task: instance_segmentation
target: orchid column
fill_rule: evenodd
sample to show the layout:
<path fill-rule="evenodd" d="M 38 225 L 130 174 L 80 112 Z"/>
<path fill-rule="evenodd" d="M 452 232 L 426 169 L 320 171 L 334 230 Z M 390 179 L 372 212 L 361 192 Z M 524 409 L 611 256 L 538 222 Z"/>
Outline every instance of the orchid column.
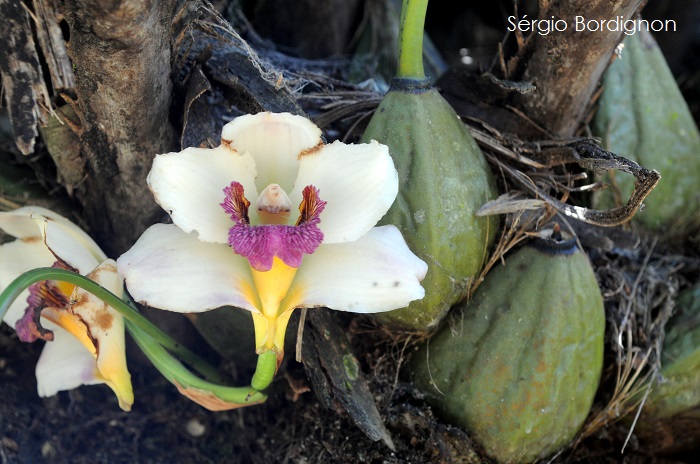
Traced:
<path fill-rule="evenodd" d="M 361 313 L 391 311 L 425 295 L 420 283 L 427 271 L 427 265 L 410 251 L 395 226 L 373 227 L 395 200 L 398 190 L 398 176 L 387 147 L 374 141 L 364 144 L 323 143 L 320 130 L 306 118 L 289 114 L 260 113 L 237 118 L 223 128 L 221 145 L 212 149 L 188 148 L 181 152 L 158 155 L 147 180 L 158 203 L 169 213 L 174 224 L 157 224 L 148 229 L 118 263 L 132 297 L 144 304 L 176 312 L 195 313 L 230 305 L 250 311 L 254 320 L 257 353 L 266 357 L 274 353 L 278 364 L 282 358 L 286 326 L 294 308 L 327 306 L 339 310 Z"/>

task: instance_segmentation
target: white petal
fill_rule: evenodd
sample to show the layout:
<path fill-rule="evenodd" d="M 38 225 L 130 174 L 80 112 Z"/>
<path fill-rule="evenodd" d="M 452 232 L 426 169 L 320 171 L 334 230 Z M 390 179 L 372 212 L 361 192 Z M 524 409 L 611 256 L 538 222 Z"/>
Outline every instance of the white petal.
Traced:
<path fill-rule="evenodd" d="M 36 368 L 37 383 L 39 396 L 45 397 L 52 396 L 61 391 L 69 390 L 82 385 L 88 385 L 104 383 L 96 368 L 95 358 L 76 338 L 60 327 L 46 320 L 42 320 L 42 325 L 55 333 L 53 342 L 47 342 L 37 363 Z"/>
<path fill-rule="evenodd" d="M 40 221 L 45 220 L 45 242 L 48 247 L 55 255 L 75 269 L 80 273 L 84 275 L 91 270 L 102 260 L 107 258 L 99 248 L 87 248 L 85 242 L 75 230 L 66 227 L 49 219 L 38 216 L 35 218 Z M 99 249 L 99 253 L 95 251 Z"/>
<path fill-rule="evenodd" d="M 43 267 L 51 267 L 55 261 L 55 258 L 49 251 L 40 239 L 36 238 L 29 241 L 18 240 L 0 245 L 0 291 L 4 290 L 13 280 L 23 273 L 32 269 Z M 26 289 L 11 305 L 3 319 L 6 323 L 14 328 L 16 322 L 24 315 L 24 311 L 27 307 L 27 298 L 30 292 Z"/>
<path fill-rule="evenodd" d="M 39 396 L 44 397 L 53 396 L 59 392 L 73 389 L 83 385 L 90 385 L 106 383 L 115 391 L 121 408 L 128 411 L 133 403 L 133 393 L 128 376 L 126 380 L 126 391 L 115 389 L 114 382 L 104 378 L 98 370 L 93 355 L 73 336 L 58 326 L 47 321 L 42 321 L 44 327 L 53 331 L 55 340 L 46 343 L 36 366 L 37 388 Z"/>
<path fill-rule="evenodd" d="M 427 264 L 418 258 L 410 251 L 398 230 L 393 225 L 374 228 L 355 242 L 325 245 L 321 245 L 314 253 L 305 257 L 292 285 L 288 299 L 283 304 L 284 308 L 326 306 L 333 309 L 361 313 L 383 312 L 407 306 L 411 301 L 422 298 L 425 293 L 420 283 L 427 271 Z"/>
<path fill-rule="evenodd" d="M 301 202 L 303 189 L 308 185 L 313 185 L 319 189 L 319 198 L 327 203 L 320 217 L 321 221 L 319 227 L 324 235 L 324 244 L 346 242 L 356 240 L 370 230 L 386 212 L 394 201 L 398 192 L 398 174 L 386 146 L 373 141 L 369 144 L 347 145 L 337 141 L 301 158 L 299 172 L 293 191 L 289 196 L 293 204 L 297 205 Z"/>
<path fill-rule="evenodd" d="M 38 214 L 68 227 L 73 227 L 77 228 L 77 226 L 64 217 L 48 209 L 38 206 L 26 206 L 7 212 L 0 212 L 0 229 L 13 236 L 19 238 L 41 237 L 41 231 L 37 223 L 31 219 L 32 212 Z M 83 231 L 78 228 L 81 233 Z"/>
<path fill-rule="evenodd" d="M 119 399 L 122 409 L 129 410 L 133 401 L 133 392 L 125 356 L 124 320 L 121 314 L 98 298 L 77 286 L 70 298 L 76 303 L 70 308 L 89 328 L 90 337 L 94 342 L 96 350 L 96 364 L 99 374 L 114 391 Z M 86 276 L 106 289 L 120 297 L 123 292 L 123 283 L 117 271 L 116 261 L 109 259 L 101 264 Z"/>
<path fill-rule="evenodd" d="M 14 237 L 22 239 L 39 238 L 42 236 L 40 227 L 31 217 L 33 212 L 49 217 L 46 213 L 51 211 L 39 207 L 28 206 L 7 212 L 0 212 L 0 228 L 6 233 Z"/>
<path fill-rule="evenodd" d="M 201 312 L 227 305 L 231 305 L 257 312 L 259 305 L 253 289 L 253 280 L 247 260 L 237 255 L 226 245 L 201 242 L 192 234 L 186 234 L 174 225 L 156 224 L 145 231 L 133 247 L 118 259 L 119 272 L 124 276 L 129 293 L 141 303 L 162 309 L 184 313 Z"/>
<path fill-rule="evenodd" d="M 252 158 L 246 154 L 242 155 L 222 145 L 214 149 L 189 148 L 177 153 L 170 153 L 156 156 L 148 178 L 148 184 L 157 201 L 170 215 L 174 223 L 187 233 L 194 230 L 198 232 L 200 240 L 217 243 L 227 243 L 228 230 L 233 224 L 230 218 L 220 205 L 225 197 L 223 190 L 235 180 L 243 185 L 246 197 L 254 202 L 258 195 L 255 185 L 256 169 Z"/>
<path fill-rule="evenodd" d="M 94 268 L 96 264 L 107 258 L 95 242 L 79 227 L 64 217 L 48 209 L 36 206 L 27 206 L 10 212 L 0 213 L 0 227 L 13 236 L 26 239 L 35 238 L 42 239 L 44 231 L 46 235 L 46 243 L 56 255 L 73 267 L 77 268 L 81 273 L 85 273 Z"/>
<path fill-rule="evenodd" d="M 263 112 L 258 114 L 240 116 L 224 126 L 222 133 L 223 143 L 228 143 L 235 149 L 242 153 L 248 152 L 254 158 L 258 176 L 256 183 L 258 191 L 262 191 L 266 186 L 272 183 L 279 184 L 287 193 L 291 190 L 299 165 L 298 157 L 301 152 L 313 148 L 322 143 L 320 129 L 307 118 L 286 113 L 276 113 Z M 249 198 L 250 202 L 256 200 Z"/>

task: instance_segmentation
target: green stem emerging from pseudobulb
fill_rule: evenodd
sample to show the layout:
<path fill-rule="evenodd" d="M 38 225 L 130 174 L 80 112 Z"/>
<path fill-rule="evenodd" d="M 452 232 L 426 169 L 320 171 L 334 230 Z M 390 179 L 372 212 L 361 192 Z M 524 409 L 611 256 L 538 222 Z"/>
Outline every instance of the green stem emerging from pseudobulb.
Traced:
<path fill-rule="evenodd" d="M 399 37 L 398 63 L 397 78 L 405 78 L 421 80 L 425 79 L 425 75 L 423 63 L 423 44 L 425 17 L 427 10 L 428 0 L 403 0 L 402 10 L 401 15 Z"/>
<path fill-rule="evenodd" d="M 170 381 L 174 372 L 186 379 L 188 384 L 204 390 L 206 386 L 216 388 L 211 391 L 222 398 L 241 399 L 245 405 L 263 402 L 265 397 L 258 392 L 271 384 L 276 368 L 276 356 L 271 356 L 266 352 L 259 355 L 258 365 L 253 380 L 257 388 L 246 387 L 239 389 L 233 389 L 204 381 L 191 374 L 183 374 L 186 370 L 177 360 L 168 354 L 170 351 L 201 374 L 205 378 L 220 382 L 220 378 L 215 368 L 185 347 L 174 340 L 137 311 L 134 307 L 95 282 L 84 276 L 67 270 L 52 268 L 39 268 L 27 272 L 16 278 L 0 295 L 0 320 L 17 297 L 32 284 L 46 280 L 63 281 L 77 286 L 99 298 L 124 316 L 127 321 L 127 328 L 147 356 Z"/>

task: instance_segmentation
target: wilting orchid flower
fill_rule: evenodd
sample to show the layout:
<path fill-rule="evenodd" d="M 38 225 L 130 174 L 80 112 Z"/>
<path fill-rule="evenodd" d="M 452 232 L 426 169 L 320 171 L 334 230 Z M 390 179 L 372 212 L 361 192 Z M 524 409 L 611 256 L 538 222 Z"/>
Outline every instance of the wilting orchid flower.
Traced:
<path fill-rule="evenodd" d="M 425 295 L 419 282 L 427 273 L 427 265 L 410 251 L 395 226 L 374 227 L 396 198 L 399 180 L 387 147 L 377 143 L 349 145 L 338 142 L 323 144 L 320 129 L 303 116 L 266 113 L 238 117 L 223 128 L 221 145 L 213 149 L 187 148 L 181 152 L 157 155 L 147 181 L 157 201 L 170 215 L 175 225 L 155 225 L 148 229 L 131 249 L 117 260 L 131 295 L 143 304 L 184 313 L 202 312 L 227 305 L 236 306 L 252 312 L 258 354 L 273 349 L 281 360 L 286 326 L 294 308 L 326 306 L 345 311 L 368 313 L 393 310 Z"/>
<path fill-rule="evenodd" d="M 48 396 L 83 385 L 105 383 L 116 393 L 121 409 L 130 410 L 134 398 L 125 356 L 124 322 L 120 314 L 97 298 L 72 284 L 54 281 L 44 281 L 33 285 L 12 303 L 3 321 L 15 328 L 21 340 L 31 342 L 40 338 L 47 341 L 36 367 L 39 396 Z M 108 259 L 93 240 L 77 226 L 67 219 L 47 209 L 35 206 L 28 206 L 9 212 L 0 212 L 0 229 L 17 239 L 0 246 L 0 290 L 4 289 L 17 277 L 25 272 L 36 268 L 53 266 L 81 273 L 114 293 L 122 295 L 123 283 L 118 274 L 115 261 Z"/>

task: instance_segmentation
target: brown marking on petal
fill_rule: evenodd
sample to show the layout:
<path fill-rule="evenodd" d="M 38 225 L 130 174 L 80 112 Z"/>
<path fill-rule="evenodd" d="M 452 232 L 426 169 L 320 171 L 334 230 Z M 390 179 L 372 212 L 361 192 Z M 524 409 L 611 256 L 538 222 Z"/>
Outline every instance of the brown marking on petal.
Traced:
<path fill-rule="evenodd" d="M 325 145 L 322 140 L 318 140 L 320 141 L 314 146 L 303 150 L 298 154 L 297 159 L 301 160 L 302 157 L 306 156 L 311 155 L 317 152 Z"/>
<path fill-rule="evenodd" d="M 241 195 L 237 200 L 237 207 L 241 214 L 239 215 L 243 218 L 244 222 L 249 224 L 250 222 L 248 214 L 248 210 L 250 205 L 250 202 L 245 196 Z"/>
<path fill-rule="evenodd" d="M 230 150 L 235 151 L 236 151 L 235 148 L 232 147 L 233 140 L 230 140 L 222 138 L 221 141 L 221 145 L 222 145 Z"/>
<path fill-rule="evenodd" d="M 96 327 L 104 331 L 106 331 L 112 327 L 114 321 L 114 317 L 111 313 L 107 311 L 107 305 L 100 301 L 98 302 L 102 304 L 102 308 L 97 310 L 92 311 L 90 321 L 86 321 L 81 316 L 76 314 L 88 328 L 88 335 L 93 340 L 97 340 L 91 335 L 90 330 L 92 326 Z M 94 297 L 86 291 L 80 291 L 76 290 L 72 296 L 71 307 L 77 307 L 90 304 L 90 300 Z"/>
<path fill-rule="evenodd" d="M 81 315 L 74 313 L 70 307 L 66 308 L 58 308 L 48 307 L 43 309 L 42 317 L 61 327 L 78 340 L 96 357 L 99 355 L 99 341 L 90 333 L 90 325 Z"/>
<path fill-rule="evenodd" d="M 99 358 L 100 352 L 99 340 L 93 335 L 91 330 L 91 326 L 83 317 L 78 314 L 72 313 L 85 327 L 87 336 L 91 343 L 95 347 L 95 352 L 94 354 L 96 359 Z"/>
<path fill-rule="evenodd" d="M 252 401 L 249 403 L 243 404 L 231 403 L 219 398 L 212 393 L 208 391 L 191 387 L 185 387 L 173 380 L 174 385 L 175 385 L 180 393 L 196 403 L 211 411 L 222 411 L 235 409 L 262 403 L 265 400 Z"/>
<path fill-rule="evenodd" d="M 37 242 L 42 241 L 42 238 L 38 236 L 33 236 L 29 237 L 26 237 L 21 239 L 22 242 L 27 243 L 33 243 Z"/>
<path fill-rule="evenodd" d="M 90 294 L 84 291 L 80 292 L 76 286 L 76 289 L 71 296 L 72 297 L 70 303 L 73 306 L 79 306 L 88 304 L 90 298 Z"/>
<path fill-rule="evenodd" d="M 114 321 L 114 316 L 107 311 L 103 311 L 95 315 L 96 316 L 93 320 L 94 324 L 99 328 L 105 331 L 109 330 L 112 326 Z"/>
<path fill-rule="evenodd" d="M 85 291 L 80 291 L 77 286 L 75 290 L 71 296 L 70 309 L 71 314 L 77 318 L 85 327 L 87 336 L 94 348 L 96 357 L 99 356 L 100 349 L 99 346 L 99 340 L 92 333 L 92 328 L 98 328 L 105 331 L 111 328 L 113 323 L 114 317 L 110 313 L 106 311 L 106 305 L 101 300 L 102 309 L 92 311 L 89 317 L 89 320 L 74 311 L 72 308 L 90 304 L 92 295 Z M 95 269 L 89 276 L 100 272 L 102 269 Z"/>
<path fill-rule="evenodd" d="M 86 277 L 93 281 L 98 282 L 100 281 L 99 277 L 101 273 L 108 272 L 111 274 L 115 274 L 118 272 L 116 265 L 108 261 L 104 261 L 101 265 L 90 272 Z"/>

